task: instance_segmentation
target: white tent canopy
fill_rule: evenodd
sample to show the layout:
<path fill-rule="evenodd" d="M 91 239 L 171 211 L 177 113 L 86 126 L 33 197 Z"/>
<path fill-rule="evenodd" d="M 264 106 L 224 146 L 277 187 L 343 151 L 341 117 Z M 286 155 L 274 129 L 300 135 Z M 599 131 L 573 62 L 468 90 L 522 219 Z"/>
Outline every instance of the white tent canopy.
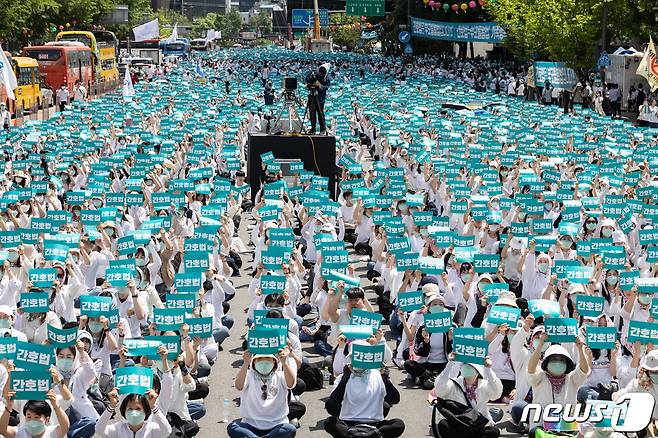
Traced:
<path fill-rule="evenodd" d="M 643 77 L 636 74 L 638 66 L 642 58 L 643 54 L 632 47 L 626 48 L 620 47 L 614 53 L 610 55 L 611 64 L 606 71 L 606 82 L 610 83 L 614 83 L 619 86 L 622 96 L 622 105 L 627 109 L 628 96 L 632 85 L 636 87 L 640 82 L 645 90 L 649 90 L 647 80 Z"/>

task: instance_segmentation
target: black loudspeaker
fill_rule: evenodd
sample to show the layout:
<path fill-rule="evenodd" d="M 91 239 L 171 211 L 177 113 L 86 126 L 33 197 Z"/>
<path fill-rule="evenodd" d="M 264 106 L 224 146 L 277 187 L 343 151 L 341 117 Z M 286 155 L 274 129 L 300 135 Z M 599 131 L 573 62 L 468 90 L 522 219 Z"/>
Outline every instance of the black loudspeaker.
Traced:
<path fill-rule="evenodd" d="M 314 174 L 329 177 L 329 191 L 332 199 L 336 200 L 336 139 L 332 136 L 310 135 L 282 135 L 250 134 L 248 141 L 247 177 L 251 188 L 252 202 L 261 187 L 261 183 L 265 176 L 260 155 L 271 151 L 276 159 L 300 159 L 304 164 L 306 170 L 314 172 Z"/>

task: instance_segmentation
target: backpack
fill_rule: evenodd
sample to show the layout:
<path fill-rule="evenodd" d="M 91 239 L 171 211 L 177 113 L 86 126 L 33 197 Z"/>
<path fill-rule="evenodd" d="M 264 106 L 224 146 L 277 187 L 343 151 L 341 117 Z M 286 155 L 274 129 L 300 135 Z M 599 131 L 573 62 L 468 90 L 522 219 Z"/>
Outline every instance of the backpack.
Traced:
<path fill-rule="evenodd" d="M 300 379 L 306 384 L 306 391 L 315 391 L 323 389 L 323 377 L 322 373 L 319 368 L 312 367 L 307 364 L 302 364 L 298 371 L 297 376 Z"/>
<path fill-rule="evenodd" d="M 437 399 L 433 405 L 432 418 L 432 432 L 435 437 L 446 438 L 456 437 L 465 438 L 477 437 L 482 436 L 483 431 L 489 421 L 488 418 L 483 415 L 473 407 L 462 387 L 454 380 L 454 379 L 450 379 L 461 391 L 468 404 L 468 406 L 453 400 Z M 436 416 L 437 410 L 450 425 L 451 430 L 454 432 L 450 437 L 441 436 L 438 431 Z"/>

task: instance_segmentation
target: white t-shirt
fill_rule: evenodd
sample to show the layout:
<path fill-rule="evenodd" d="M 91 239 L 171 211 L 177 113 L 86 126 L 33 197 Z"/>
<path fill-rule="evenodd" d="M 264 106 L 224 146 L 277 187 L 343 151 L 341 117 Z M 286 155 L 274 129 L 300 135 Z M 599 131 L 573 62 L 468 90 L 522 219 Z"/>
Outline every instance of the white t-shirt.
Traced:
<path fill-rule="evenodd" d="M 351 375 L 346 387 L 340 414 L 340 419 L 344 421 L 355 421 L 368 423 L 381 421 L 384 419 L 383 412 L 383 403 L 386 391 L 381 375 L 375 370 L 366 370 L 363 376 Z M 335 380 L 334 389 L 335 390 L 343 376 Z"/>
<path fill-rule="evenodd" d="M 269 430 L 279 425 L 288 423 L 288 400 L 287 402 L 288 389 L 283 371 L 277 371 L 272 374 L 271 381 L 267 383 L 268 389 L 267 399 L 263 401 L 261 388 L 264 383 L 259 376 L 254 370 L 248 369 L 244 387 L 241 392 L 240 403 L 240 414 L 244 422 L 257 429 L 262 430 Z"/>

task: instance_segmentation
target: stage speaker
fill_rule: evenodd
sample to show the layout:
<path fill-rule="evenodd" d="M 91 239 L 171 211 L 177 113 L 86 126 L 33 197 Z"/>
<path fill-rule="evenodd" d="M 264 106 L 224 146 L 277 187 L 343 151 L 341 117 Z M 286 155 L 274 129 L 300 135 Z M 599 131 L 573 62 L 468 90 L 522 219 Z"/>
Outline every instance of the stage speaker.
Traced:
<path fill-rule="evenodd" d="M 280 135 L 250 134 L 248 141 L 247 174 L 248 181 L 251 187 L 252 201 L 260 189 L 265 177 L 261 155 L 271 151 L 276 159 L 294 160 L 298 159 L 302 161 L 306 170 L 314 172 L 314 174 L 329 177 L 329 191 L 332 199 L 336 200 L 336 139 L 332 136 L 310 135 Z"/>

